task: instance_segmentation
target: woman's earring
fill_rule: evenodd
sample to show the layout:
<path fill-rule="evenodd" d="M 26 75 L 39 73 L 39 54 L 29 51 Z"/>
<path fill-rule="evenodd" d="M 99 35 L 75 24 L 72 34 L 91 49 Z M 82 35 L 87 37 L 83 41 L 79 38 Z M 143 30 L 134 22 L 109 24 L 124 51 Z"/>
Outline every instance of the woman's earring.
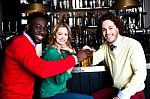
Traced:
<path fill-rule="evenodd" d="M 56 38 L 55 35 L 54 38 Z"/>

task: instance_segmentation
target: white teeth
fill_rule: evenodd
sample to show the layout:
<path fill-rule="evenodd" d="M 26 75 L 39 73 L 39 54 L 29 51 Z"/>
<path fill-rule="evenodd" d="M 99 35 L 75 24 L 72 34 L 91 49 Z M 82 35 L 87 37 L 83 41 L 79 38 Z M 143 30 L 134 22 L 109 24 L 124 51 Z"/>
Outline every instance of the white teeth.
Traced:
<path fill-rule="evenodd" d="M 43 39 L 43 36 L 39 35 L 37 35 L 35 36 L 39 39 Z"/>

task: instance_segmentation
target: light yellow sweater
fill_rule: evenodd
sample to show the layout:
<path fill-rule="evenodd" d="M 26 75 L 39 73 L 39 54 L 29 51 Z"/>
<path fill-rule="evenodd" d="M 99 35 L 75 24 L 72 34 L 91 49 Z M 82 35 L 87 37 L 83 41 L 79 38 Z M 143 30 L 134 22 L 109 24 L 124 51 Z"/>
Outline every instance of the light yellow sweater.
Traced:
<path fill-rule="evenodd" d="M 118 40 L 115 43 L 117 44 L 117 48 L 113 51 L 111 51 L 109 47 L 107 42 L 104 42 L 97 51 L 93 53 L 93 65 L 95 65 L 104 60 L 105 60 L 107 66 L 110 71 L 111 74 L 114 82 L 114 87 L 118 88 L 123 94 L 129 97 L 135 94 L 136 92 L 141 91 L 145 88 L 145 86 L 144 82 L 146 78 L 147 73 L 146 66 L 146 62 L 144 52 L 142 47 L 140 43 L 134 39 L 122 36 L 120 36 Z"/>

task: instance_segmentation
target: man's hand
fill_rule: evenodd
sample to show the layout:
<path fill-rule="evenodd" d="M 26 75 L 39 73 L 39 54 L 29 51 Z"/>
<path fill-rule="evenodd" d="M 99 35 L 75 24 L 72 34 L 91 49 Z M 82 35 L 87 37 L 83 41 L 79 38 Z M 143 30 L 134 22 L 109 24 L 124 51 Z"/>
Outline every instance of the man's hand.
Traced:
<path fill-rule="evenodd" d="M 76 56 L 77 55 L 78 62 L 79 61 L 80 62 L 88 57 L 88 54 L 86 50 L 82 50 L 78 52 L 77 52 Z"/>

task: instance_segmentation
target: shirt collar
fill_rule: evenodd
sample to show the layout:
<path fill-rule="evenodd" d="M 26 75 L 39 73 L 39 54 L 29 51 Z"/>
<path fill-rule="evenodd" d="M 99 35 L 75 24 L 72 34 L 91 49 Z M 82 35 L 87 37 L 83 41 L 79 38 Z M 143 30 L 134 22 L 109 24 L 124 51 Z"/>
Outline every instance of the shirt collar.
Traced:
<path fill-rule="evenodd" d="M 121 44 L 123 37 L 124 36 L 119 35 L 118 36 L 115 42 L 113 42 L 113 45 L 118 46 Z"/>
<path fill-rule="evenodd" d="M 31 38 L 26 32 L 23 33 L 31 43 L 33 46 L 37 46 L 36 45 Z"/>

